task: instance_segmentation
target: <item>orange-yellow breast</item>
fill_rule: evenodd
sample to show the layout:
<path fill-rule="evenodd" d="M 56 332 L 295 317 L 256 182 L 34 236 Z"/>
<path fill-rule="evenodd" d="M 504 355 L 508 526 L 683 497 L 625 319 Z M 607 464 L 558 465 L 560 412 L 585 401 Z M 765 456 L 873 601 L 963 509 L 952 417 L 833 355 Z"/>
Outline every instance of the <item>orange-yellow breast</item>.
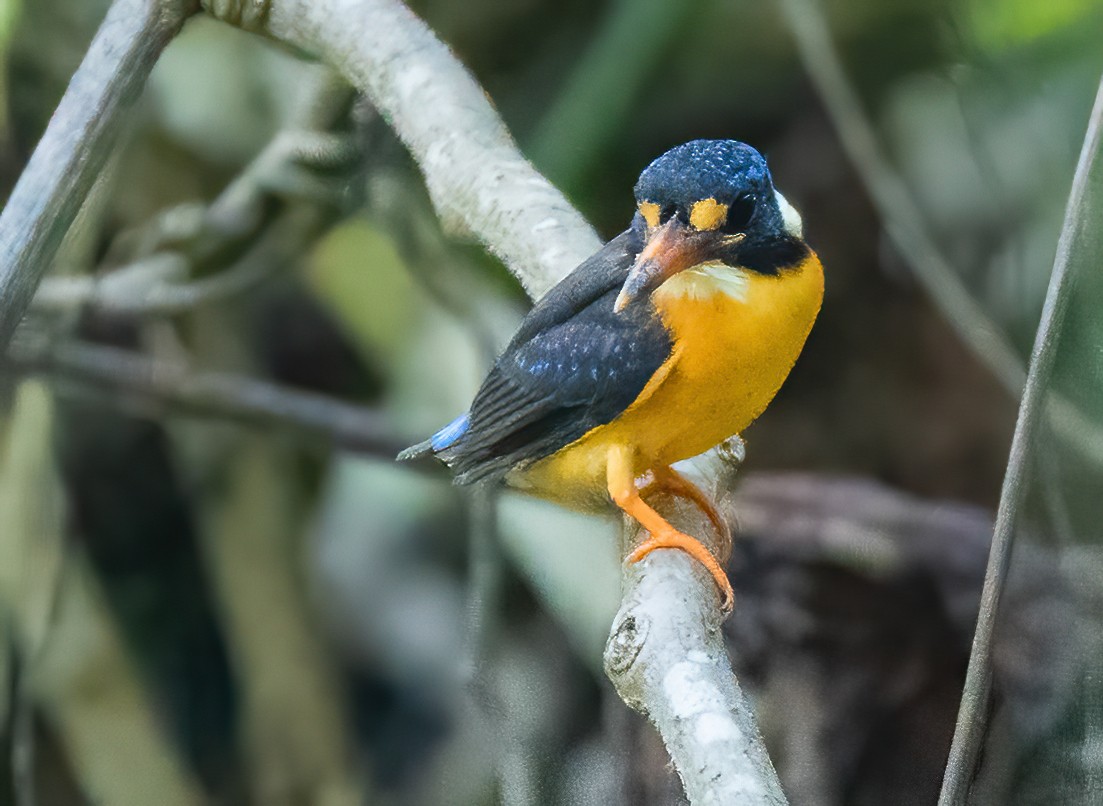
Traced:
<path fill-rule="evenodd" d="M 823 270 L 818 258 L 812 253 L 802 264 L 772 276 L 710 263 L 674 275 L 652 295 L 655 305 L 672 335 L 673 351 L 638 397 L 620 416 L 507 479 L 513 485 L 561 502 L 585 508 L 606 499 L 606 457 L 612 444 L 632 446 L 637 473 L 695 456 L 746 428 L 768 405 L 784 381 L 802 349 L 819 310 L 823 293 Z"/>

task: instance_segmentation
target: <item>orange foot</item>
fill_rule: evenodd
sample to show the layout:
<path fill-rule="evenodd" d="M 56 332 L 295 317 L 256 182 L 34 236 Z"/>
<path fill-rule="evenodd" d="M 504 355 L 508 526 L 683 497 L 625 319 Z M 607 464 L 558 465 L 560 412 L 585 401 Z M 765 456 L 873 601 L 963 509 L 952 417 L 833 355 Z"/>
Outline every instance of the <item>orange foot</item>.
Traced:
<path fill-rule="evenodd" d="M 639 562 L 656 549 L 671 548 L 680 549 L 704 565 L 712 576 L 720 592 L 722 611 L 726 614 L 732 611 L 734 604 L 734 592 L 727 575 L 725 571 L 713 554 L 697 539 L 670 528 L 669 531 L 653 535 L 634 549 L 625 560 L 629 563 Z"/>
<path fill-rule="evenodd" d="M 656 491 L 666 492 L 691 502 L 708 518 L 721 540 L 719 555 L 726 557 L 730 554 L 732 543 L 731 531 L 727 521 L 720 515 L 712 501 L 695 485 L 671 467 L 666 466 L 650 471 L 651 480 L 640 489 L 640 495 L 646 497 Z"/>
<path fill-rule="evenodd" d="M 638 562 L 656 549 L 673 548 L 682 550 L 703 564 L 715 581 L 720 593 L 722 610 L 726 613 L 731 611 L 734 601 L 734 594 L 726 573 L 716 558 L 700 541 L 677 530 L 642 499 L 632 468 L 631 453 L 626 446 L 617 446 L 610 450 L 607 463 L 608 487 L 613 500 L 623 511 L 641 524 L 652 535 L 628 556 L 627 563 Z M 701 491 L 670 468 L 653 471 L 654 480 L 645 487 L 650 490 L 657 484 L 663 489 L 691 500 L 707 515 L 727 544 L 726 548 L 730 547 L 730 533 L 725 523 Z"/>

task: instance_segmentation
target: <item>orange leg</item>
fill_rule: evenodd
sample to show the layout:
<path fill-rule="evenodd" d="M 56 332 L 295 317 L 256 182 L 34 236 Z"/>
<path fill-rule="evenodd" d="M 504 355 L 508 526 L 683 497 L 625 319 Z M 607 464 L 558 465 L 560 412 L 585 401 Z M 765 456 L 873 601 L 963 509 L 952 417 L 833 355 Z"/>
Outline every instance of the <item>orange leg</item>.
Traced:
<path fill-rule="evenodd" d="M 607 480 L 609 492 L 617 506 L 643 526 L 650 534 L 650 538 L 636 548 L 627 558 L 628 563 L 638 562 L 656 549 L 669 548 L 681 549 L 702 564 L 711 574 L 719 589 L 723 612 L 730 612 L 734 602 L 734 594 L 726 573 L 714 555 L 698 540 L 677 530 L 643 500 L 636 485 L 629 448 L 619 445 L 610 450 L 607 467 Z M 703 496 L 698 489 L 697 494 Z"/>
<path fill-rule="evenodd" d="M 720 515 L 712 501 L 694 484 L 671 467 L 663 466 L 651 471 L 651 480 L 639 490 L 641 496 L 646 497 L 656 491 L 665 492 L 690 501 L 709 519 L 721 540 L 721 556 L 729 556 L 733 538 L 727 521 Z"/>

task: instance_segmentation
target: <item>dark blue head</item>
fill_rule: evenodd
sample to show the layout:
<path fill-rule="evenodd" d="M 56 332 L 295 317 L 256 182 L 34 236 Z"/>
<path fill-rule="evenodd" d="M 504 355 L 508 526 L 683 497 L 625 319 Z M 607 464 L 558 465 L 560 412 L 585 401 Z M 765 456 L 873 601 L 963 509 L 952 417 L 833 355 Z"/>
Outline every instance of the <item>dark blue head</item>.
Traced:
<path fill-rule="evenodd" d="M 775 189 L 763 155 L 750 146 L 734 140 L 695 140 L 671 149 L 652 162 L 641 174 L 635 188 L 637 211 L 631 226 L 638 258 L 618 301 L 618 310 L 645 291 L 653 290 L 672 274 L 698 264 L 717 261 L 743 269 L 772 274 L 798 262 L 806 253 L 799 215 Z"/>
<path fill-rule="evenodd" d="M 677 208 L 686 213 L 696 201 L 711 198 L 728 205 L 740 198 L 750 195 L 761 197 L 772 195 L 773 189 L 771 177 L 765 161 L 759 152 L 750 146 L 734 140 L 695 140 L 673 148 L 654 160 L 641 174 L 635 188 L 637 202 L 652 202 L 664 207 Z"/>

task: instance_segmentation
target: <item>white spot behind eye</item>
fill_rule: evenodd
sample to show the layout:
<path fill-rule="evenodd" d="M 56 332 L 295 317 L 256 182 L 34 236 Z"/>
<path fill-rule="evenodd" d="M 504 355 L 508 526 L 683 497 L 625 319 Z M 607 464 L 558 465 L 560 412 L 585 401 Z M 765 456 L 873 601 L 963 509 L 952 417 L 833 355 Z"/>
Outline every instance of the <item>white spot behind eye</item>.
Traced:
<path fill-rule="evenodd" d="M 775 189 L 775 197 L 781 213 L 785 229 L 788 234 L 794 237 L 803 238 L 803 229 L 802 218 L 795 208 L 791 205 L 783 195 Z"/>

